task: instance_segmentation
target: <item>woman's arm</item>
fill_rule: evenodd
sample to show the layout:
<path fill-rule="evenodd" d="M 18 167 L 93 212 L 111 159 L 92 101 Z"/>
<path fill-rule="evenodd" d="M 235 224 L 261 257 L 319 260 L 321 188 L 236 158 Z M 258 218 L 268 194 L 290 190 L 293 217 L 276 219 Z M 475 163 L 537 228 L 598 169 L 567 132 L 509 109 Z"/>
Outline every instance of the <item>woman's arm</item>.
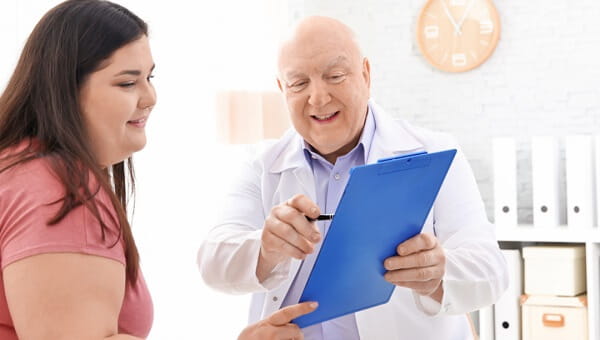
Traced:
<path fill-rule="evenodd" d="M 28 257 L 10 264 L 3 269 L 3 277 L 6 296 L 11 316 L 19 339 L 26 340 L 43 340 L 47 339 L 62 340 L 98 340 L 102 339 L 119 340 L 139 340 L 139 338 L 118 333 L 118 319 L 123 301 L 126 281 L 124 264 L 104 257 L 72 253 L 48 253 Z"/>

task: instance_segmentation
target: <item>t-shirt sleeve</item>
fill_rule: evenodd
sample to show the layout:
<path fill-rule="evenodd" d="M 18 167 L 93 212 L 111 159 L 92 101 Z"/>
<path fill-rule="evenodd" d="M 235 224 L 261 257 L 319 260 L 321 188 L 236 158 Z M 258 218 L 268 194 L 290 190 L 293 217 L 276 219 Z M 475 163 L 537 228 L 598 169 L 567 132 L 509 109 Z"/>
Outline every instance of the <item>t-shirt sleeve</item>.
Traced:
<path fill-rule="evenodd" d="M 106 257 L 125 264 L 124 249 L 114 208 L 107 193 L 101 190 L 94 196 L 101 218 L 107 227 L 103 235 L 100 223 L 86 206 L 81 205 L 73 209 L 58 224 L 48 225 L 48 221 L 55 217 L 61 206 L 64 189 L 60 181 L 53 174 L 44 160 L 34 160 L 6 173 L 0 174 L 0 241 L 0 266 L 2 270 L 8 265 L 18 260 L 31 256 L 46 253 L 79 253 Z"/>

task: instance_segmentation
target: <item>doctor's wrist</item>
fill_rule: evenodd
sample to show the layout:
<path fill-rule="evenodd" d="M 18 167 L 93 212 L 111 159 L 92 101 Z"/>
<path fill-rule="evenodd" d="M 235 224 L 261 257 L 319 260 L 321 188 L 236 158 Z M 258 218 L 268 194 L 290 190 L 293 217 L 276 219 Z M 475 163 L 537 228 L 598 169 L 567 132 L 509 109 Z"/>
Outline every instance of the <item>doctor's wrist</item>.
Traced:
<path fill-rule="evenodd" d="M 443 298 L 444 291 L 442 282 L 444 282 L 441 279 L 436 289 L 431 293 L 426 295 L 427 296 L 436 301 L 439 303 L 441 303 Z"/>
<path fill-rule="evenodd" d="M 261 283 L 266 280 L 273 271 L 276 266 L 284 260 L 281 256 L 273 256 L 269 254 L 261 247 L 259 254 L 256 271 L 256 275 L 258 279 Z"/>

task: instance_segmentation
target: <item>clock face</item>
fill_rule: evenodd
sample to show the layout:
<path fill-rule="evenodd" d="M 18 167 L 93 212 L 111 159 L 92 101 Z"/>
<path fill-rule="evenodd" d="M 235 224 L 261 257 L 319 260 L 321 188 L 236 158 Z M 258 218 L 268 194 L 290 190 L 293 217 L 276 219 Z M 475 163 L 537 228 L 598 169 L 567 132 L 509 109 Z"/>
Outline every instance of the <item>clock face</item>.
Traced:
<path fill-rule="evenodd" d="M 494 50 L 499 39 L 500 25 L 497 12 L 491 0 L 428 0 L 420 13 L 417 23 L 416 32 L 419 49 L 428 62 L 439 69 L 450 72 L 461 72 L 473 69 L 485 61 Z"/>

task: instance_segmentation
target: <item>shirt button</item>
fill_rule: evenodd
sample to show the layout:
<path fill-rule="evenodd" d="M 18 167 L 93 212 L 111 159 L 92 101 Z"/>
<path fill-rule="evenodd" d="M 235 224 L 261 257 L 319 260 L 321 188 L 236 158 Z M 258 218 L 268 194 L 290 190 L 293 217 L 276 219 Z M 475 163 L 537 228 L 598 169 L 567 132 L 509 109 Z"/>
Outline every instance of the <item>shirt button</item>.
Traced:
<path fill-rule="evenodd" d="M 275 296 L 271 299 L 275 302 L 279 299 L 277 298 L 279 297 Z"/>
<path fill-rule="evenodd" d="M 335 180 L 339 180 L 341 177 L 339 173 L 336 173 L 334 176 Z"/>

